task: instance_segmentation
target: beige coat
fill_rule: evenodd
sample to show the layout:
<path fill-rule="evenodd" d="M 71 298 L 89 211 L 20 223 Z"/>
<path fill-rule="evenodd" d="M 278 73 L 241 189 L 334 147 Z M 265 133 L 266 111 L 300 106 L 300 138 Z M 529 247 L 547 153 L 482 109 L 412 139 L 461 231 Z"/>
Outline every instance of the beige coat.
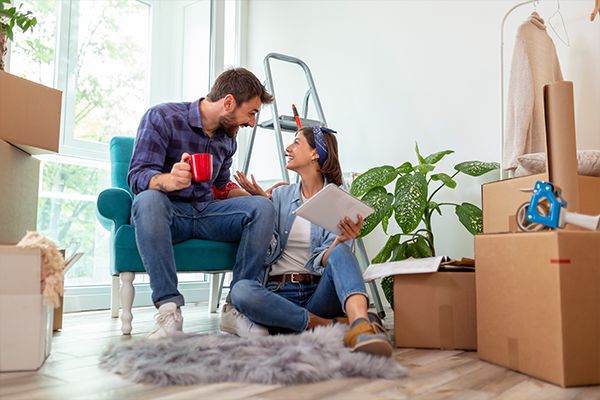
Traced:
<path fill-rule="evenodd" d="M 549 36 L 543 19 L 536 14 L 532 14 L 518 29 L 513 54 L 508 91 L 506 123 L 503 157 L 504 168 L 513 172 L 517 165 L 517 157 L 530 153 L 545 152 L 545 144 L 546 136 L 544 112 L 543 89 L 544 85 L 555 82 L 564 81 L 553 41 Z"/>

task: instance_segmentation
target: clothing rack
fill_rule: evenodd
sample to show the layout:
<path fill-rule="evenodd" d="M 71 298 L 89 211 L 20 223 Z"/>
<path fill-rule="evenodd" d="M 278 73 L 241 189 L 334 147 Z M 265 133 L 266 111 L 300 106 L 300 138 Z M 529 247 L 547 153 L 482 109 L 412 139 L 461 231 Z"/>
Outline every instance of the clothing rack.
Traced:
<path fill-rule="evenodd" d="M 504 100 L 504 25 L 507 18 L 514 10 L 524 5 L 530 4 L 534 4 L 534 8 L 539 2 L 539 0 L 529 0 L 518 4 L 509 9 L 502 19 L 501 27 L 500 46 L 500 62 L 501 66 L 500 70 L 501 80 L 501 125 L 500 146 L 501 150 L 500 169 L 500 178 L 501 180 L 505 178 L 504 165 L 504 139 L 505 129 Z"/>
<path fill-rule="evenodd" d="M 500 46 L 500 57 L 501 105 L 501 123 L 500 146 L 501 150 L 500 171 L 500 180 L 505 179 L 504 160 L 504 141 L 505 128 L 504 81 L 504 28 L 505 22 L 508 17 L 515 9 L 528 4 L 534 4 L 534 13 L 537 13 L 536 5 L 540 3 L 540 0 L 528 0 L 515 5 L 508 10 L 504 16 L 501 23 Z M 562 22 L 564 27 L 564 21 L 560 12 L 560 0 L 557 0 L 557 10 L 547 21 L 557 36 L 565 45 L 570 46 L 570 42 L 567 35 L 567 42 L 565 42 L 555 30 L 550 21 L 551 18 L 558 13 L 561 17 Z M 590 21 L 594 21 L 595 17 L 600 11 L 600 0 L 595 0 L 595 5 L 590 17 Z"/>

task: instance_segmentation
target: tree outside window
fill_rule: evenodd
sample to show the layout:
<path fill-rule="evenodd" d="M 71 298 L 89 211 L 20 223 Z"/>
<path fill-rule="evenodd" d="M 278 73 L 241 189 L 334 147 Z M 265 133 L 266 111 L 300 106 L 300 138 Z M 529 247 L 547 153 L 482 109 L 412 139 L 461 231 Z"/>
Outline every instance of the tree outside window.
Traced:
<path fill-rule="evenodd" d="M 57 29 L 57 20 L 66 3 L 46 0 L 22 0 L 22 9 L 31 10 L 38 22 L 33 32 L 16 35 L 12 48 L 10 73 L 50 86 L 56 87 L 55 77 L 62 71 L 74 73 L 76 81 L 74 113 L 62 112 L 73 117 L 64 124 L 72 132 L 64 131 L 63 135 L 83 141 L 106 143 L 115 135 L 134 136 L 140 119 L 147 107 L 146 95 L 149 31 L 149 6 L 139 1 L 117 0 L 71 1 L 69 13 L 60 18 L 70 18 L 68 29 Z M 108 233 L 96 222 L 95 205 L 97 194 L 109 185 L 108 168 L 84 162 L 70 162 L 55 159 L 43 161 L 38 212 L 38 232 L 60 245 L 77 243 L 84 256 L 66 276 L 66 285 L 105 284 L 111 282 L 108 270 Z M 69 59 L 68 54 L 57 54 L 57 44 L 64 36 L 68 35 L 68 43 L 77 46 L 77 59 Z M 81 151 L 80 157 L 86 157 L 85 151 Z"/>

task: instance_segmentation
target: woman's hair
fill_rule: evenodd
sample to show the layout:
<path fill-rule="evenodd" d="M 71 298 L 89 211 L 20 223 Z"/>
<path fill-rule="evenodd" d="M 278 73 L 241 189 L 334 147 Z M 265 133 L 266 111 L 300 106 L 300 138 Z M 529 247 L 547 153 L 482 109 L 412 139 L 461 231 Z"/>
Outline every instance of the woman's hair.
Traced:
<path fill-rule="evenodd" d="M 327 157 L 323 165 L 319 170 L 324 176 L 329 183 L 333 183 L 339 186 L 342 186 L 342 174 L 341 167 L 339 162 L 337 140 L 334 134 L 323 129 L 323 137 L 327 150 Z M 316 149 L 316 145 L 312 126 L 299 129 L 298 133 L 302 133 L 306 139 L 311 149 Z"/>

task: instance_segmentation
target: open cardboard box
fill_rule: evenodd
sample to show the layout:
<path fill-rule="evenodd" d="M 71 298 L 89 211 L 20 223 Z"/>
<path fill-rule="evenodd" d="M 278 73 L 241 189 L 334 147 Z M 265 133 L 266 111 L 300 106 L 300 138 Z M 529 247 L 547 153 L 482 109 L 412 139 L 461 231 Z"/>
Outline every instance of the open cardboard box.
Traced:
<path fill-rule="evenodd" d="M 41 366 L 51 351 L 53 316 L 53 307 L 43 305 L 43 297 L 41 293 L 41 249 L 21 249 L 13 245 L 0 245 L 0 372 L 13 371 L 36 370 Z"/>
<path fill-rule="evenodd" d="M 555 230 L 555 231 L 485 234 L 475 235 L 478 339 L 478 354 L 480 358 L 562 386 L 596 385 L 600 383 L 600 232 Z"/>
<path fill-rule="evenodd" d="M 58 90 L 24 79 L 0 70 L 0 139 L 11 143 L 32 155 L 48 153 L 57 153 L 59 149 L 62 92 Z"/>
<path fill-rule="evenodd" d="M 53 331 L 58 331 L 56 330 L 62 329 L 63 309 L 63 305 L 64 301 L 63 295 L 59 295 L 60 305 L 54 309 L 53 324 Z M 65 264 L 63 271 L 63 276 L 76 264 L 83 255 L 83 253 L 76 253 L 68 259 Z M 58 251 L 65 257 L 64 249 Z"/>
<path fill-rule="evenodd" d="M 471 260 L 451 261 L 443 257 L 426 258 L 371 265 L 365 272 L 365 280 L 394 275 L 394 338 L 396 347 L 475 350 L 477 346 L 475 279 L 474 265 Z"/>

